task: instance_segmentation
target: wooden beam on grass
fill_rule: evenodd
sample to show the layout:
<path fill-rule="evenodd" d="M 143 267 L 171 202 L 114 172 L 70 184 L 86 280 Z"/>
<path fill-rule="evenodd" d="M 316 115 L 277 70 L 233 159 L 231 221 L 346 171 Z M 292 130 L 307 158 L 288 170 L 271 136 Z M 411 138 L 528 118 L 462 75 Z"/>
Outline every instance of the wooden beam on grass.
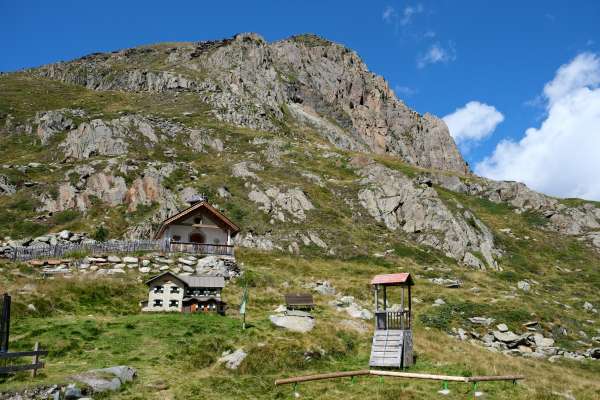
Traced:
<path fill-rule="evenodd" d="M 371 374 L 369 370 L 358 370 L 356 371 L 349 371 L 329 373 L 315 375 L 311 375 L 280 379 L 276 380 L 275 383 L 276 386 L 280 385 L 311 381 L 328 379 L 358 376 Z"/>

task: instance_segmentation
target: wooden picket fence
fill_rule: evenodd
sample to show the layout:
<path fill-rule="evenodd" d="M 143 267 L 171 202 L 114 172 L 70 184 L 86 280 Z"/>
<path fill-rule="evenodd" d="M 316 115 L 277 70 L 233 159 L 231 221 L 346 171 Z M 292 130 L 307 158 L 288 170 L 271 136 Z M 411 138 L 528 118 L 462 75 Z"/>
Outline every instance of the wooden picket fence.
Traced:
<path fill-rule="evenodd" d="M 91 255 L 120 254 L 130 254 L 138 252 L 149 252 L 153 251 L 160 252 L 169 252 L 169 242 L 165 241 L 151 240 L 121 240 L 123 241 L 111 240 L 113 241 L 98 242 L 67 243 L 63 244 L 40 246 L 31 246 L 27 247 L 23 246 L 12 248 L 11 258 L 15 261 L 24 261 L 33 259 L 52 258 L 58 258 L 67 256 L 71 253 L 82 252 Z"/>
<path fill-rule="evenodd" d="M 14 261 L 25 261 L 34 259 L 55 258 L 60 258 L 68 256 L 73 253 L 80 252 L 85 253 L 91 256 L 100 256 L 108 254 L 132 254 L 141 252 L 186 253 L 202 255 L 209 255 L 234 256 L 234 247 L 230 245 L 225 245 L 194 243 L 173 242 L 166 240 L 112 240 L 105 242 L 95 242 L 69 243 L 53 245 L 27 247 L 23 246 L 12 248 L 9 257 Z"/>

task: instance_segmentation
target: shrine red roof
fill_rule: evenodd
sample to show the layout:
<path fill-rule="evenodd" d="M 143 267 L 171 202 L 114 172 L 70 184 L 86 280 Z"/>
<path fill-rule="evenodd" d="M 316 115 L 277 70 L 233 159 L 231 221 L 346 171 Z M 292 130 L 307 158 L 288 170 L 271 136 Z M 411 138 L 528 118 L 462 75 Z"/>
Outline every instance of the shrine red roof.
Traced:
<path fill-rule="evenodd" d="M 386 286 L 403 285 L 415 285 L 409 273 L 395 273 L 393 274 L 387 274 L 377 275 L 372 279 L 371 284 L 374 285 L 382 285 Z"/>

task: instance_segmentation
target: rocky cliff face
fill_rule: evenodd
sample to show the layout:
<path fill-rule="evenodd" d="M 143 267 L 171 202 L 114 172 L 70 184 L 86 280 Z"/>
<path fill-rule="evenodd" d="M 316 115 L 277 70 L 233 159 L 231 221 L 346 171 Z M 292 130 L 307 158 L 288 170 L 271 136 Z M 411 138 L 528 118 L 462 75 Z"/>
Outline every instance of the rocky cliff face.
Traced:
<path fill-rule="evenodd" d="M 429 114 L 423 116 L 411 110 L 397 98 L 383 78 L 370 72 L 356 53 L 342 46 L 311 35 L 302 35 L 269 44 L 256 34 L 240 34 L 229 40 L 154 46 L 92 55 L 75 61 L 49 65 L 33 70 L 36 75 L 84 86 L 94 90 L 111 90 L 165 92 L 193 92 L 210 105 L 216 117 L 229 123 L 254 129 L 276 131 L 290 118 L 300 124 L 309 126 L 323 137 L 341 148 L 396 155 L 409 163 L 420 167 L 447 170 L 465 174 L 469 172 L 443 121 Z"/>

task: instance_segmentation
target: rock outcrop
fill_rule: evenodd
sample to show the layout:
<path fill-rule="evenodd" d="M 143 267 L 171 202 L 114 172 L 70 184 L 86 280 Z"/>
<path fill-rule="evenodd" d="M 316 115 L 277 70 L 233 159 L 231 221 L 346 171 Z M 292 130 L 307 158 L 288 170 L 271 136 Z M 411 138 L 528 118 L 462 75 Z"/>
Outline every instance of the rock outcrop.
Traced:
<path fill-rule="evenodd" d="M 3 175 L 0 175 L 0 195 L 10 195 L 15 193 L 16 189 L 14 185 L 13 185 L 9 182 L 9 178 Z"/>
<path fill-rule="evenodd" d="M 487 268 L 498 269 L 497 259 L 501 252 L 495 248 L 493 234 L 486 226 L 469 211 L 452 212 L 438 196 L 434 188 L 427 184 L 413 181 L 399 171 L 392 170 L 376 163 L 371 163 L 358 170 L 363 188 L 358 193 L 359 202 L 376 220 L 381 222 L 392 231 L 401 230 L 414 236 L 418 242 L 442 251 L 447 255 L 469 266 L 482 269 Z"/>
<path fill-rule="evenodd" d="M 271 215 L 274 219 L 282 222 L 286 222 L 286 214 L 291 216 L 293 221 L 304 221 L 306 218 L 306 212 L 315 208 L 304 192 L 299 188 L 290 188 L 286 190 L 282 190 L 276 187 L 270 187 L 264 191 L 255 186 L 252 191 L 248 194 L 248 198 L 254 202 L 260 204 L 259 209 Z M 314 242 L 319 244 L 319 241 Z"/>
<path fill-rule="evenodd" d="M 35 122 L 37 125 L 36 135 L 40 138 L 42 144 L 47 144 L 52 137 L 57 133 L 75 128 L 72 118 L 73 115 L 80 117 L 86 114 L 81 110 L 53 110 L 36 113 Z"/>
<path fill-rule="evenodd" d="M 122 125 L 115 123 L 108 123 L 98 118 L 93 120 L 80 124 L 77 129 L 70 131 L 65 140 L 61 145 L 67 157 L 78 159 L 86 159 L 96 155 L 102 155 L 113 156 L 122 155 L 127 153 L 128 146 L 125 139 L 128 135 L 126 130 Z"/>
<path fill-rule="evenodd" d="M 511 206 L 518 213 L 531 212 L 538 213 L 546 223 L 542 227 L 567 235 L 579 235 L 600 251 L 600 207 L 590 202 L 583 202 L 579 205 L 573 206 L 568 206 L 557 199 L 532 190 L 522 183 L 511 181 L 498 181 L 482 178 L 471 178 L 463 182 L 458 176 L 441 173 L 429 174 L 435 183 L 451 191 L 481 197 L 496 203 L 505 203 Z"/>

